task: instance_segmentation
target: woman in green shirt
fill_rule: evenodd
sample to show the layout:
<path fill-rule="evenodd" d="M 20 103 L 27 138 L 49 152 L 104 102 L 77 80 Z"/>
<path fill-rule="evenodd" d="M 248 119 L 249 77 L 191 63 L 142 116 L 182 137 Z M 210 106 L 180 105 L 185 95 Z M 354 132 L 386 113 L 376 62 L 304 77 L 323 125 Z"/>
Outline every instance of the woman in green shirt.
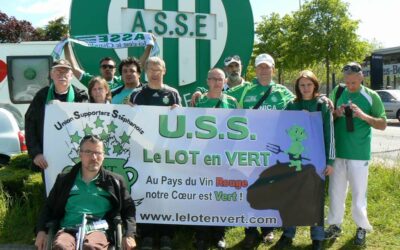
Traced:
<path fill-rule="evenodd" d="M 311 112 L 320 111 L 322 116 L 326 159 L 326 164 L 325 175 L 329 175 L 334 171 L 332 166 L 335 156 L 333 121 L 332 114 L 327 105 L 320 97 L 319 91 L 319 82 L 314 73 L 308 70 L 303 70 L 300 74 L 295 83 L 295 90 L 296 96 L 295 100 L 288 104 L 287 110 L 299 110 Z M 311 231 L 312 249 L 322 249 L 323 246 L 322 242 L 324 238 L 324 233 L 323 226 L 311 226 L 310 231 Z M 291 244 L 296 232 L 296 227 L 286 227 L 280 240 L 280 244 L 287 245 Z"/>

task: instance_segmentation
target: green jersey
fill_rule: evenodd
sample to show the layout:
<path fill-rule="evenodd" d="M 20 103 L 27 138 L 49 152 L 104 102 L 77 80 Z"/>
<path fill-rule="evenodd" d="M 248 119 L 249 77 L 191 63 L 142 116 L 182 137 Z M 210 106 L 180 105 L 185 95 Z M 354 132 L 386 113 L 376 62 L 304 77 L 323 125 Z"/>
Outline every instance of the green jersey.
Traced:
<path fill-rule="evenodd" d="M 270 110 L 281 110 L 285 109 L 288 103 L 294 99 L 294 94 L 283 85 L 272 82 L 266 86 L 260 84 L 256 78 L 252 84 L 249 83 L 229 89 L 226 93 L 234 97 L 238 100 L 241 107 L 245 109 L 252 109 L 264 95 L 265 93 L 269 92 L 268 97 L 264 100 L 259 109 Z"/>
<path fill-rule="evenodd" d="M 235 98 L 225 94 L 222 94 L 220 98 L 211 98 L 207 97 L 207 94 L 203 94 L 197 101 L 195 105 L 195 107 L 212 108 L 225 108 L 235 109 L 239 107 L 239 105 L 236 99 Z"/>
<path fill-rule="evenodd" d="M 354 131 L 351 132 L 347 131 L 345 116 L 336 118 L 334 123 L 335 131 L 336 155 L 339 158 L 357 160 L 370 160 L 371 156 L 371 126 L 366 122 L 357 117 L 353 117 Z M 337 108 L 343 104 L 354 103 L 365 113 L 373 117 L 386 119 L 386 116 L 384 107 L 380 97 L 376 92 L 362 85 L 357 92 L 350 93 L 346 87 L 343 92 L 337 100 Z M 330 97 L 335 104 L 335 97 L 338 86 L 332 91 Z"/>
<path fill-rule="evenodd" d="M 110 90 L 112 90 L 120 86 L 123 86 L 124 84 L 120 76 L 114 76 L 112 80 L 107 82 L 109 83 Z M 89 85 L 90 80 L 95 76 L 90 74 L 91 73 L 84 72 L 79 80 L 84 86 L 88 87 Z"/>
<path fill-rule="evenodd" d="M 105 215 L 112 207 L 109 197 L 112 196 L 107 191 L 95 185 L 97 177 L 88 183 L 84 182 L 82 178 L 80 170 L 76 177 L 75 182 L 73 186 L 70 191 L 69 197 L 66 204 L 64 218 L 61 220 L 60 225 L 62 227 L 76 227 L 76 225 L 81 224 L 82 220 L 83 213 L 90 214 L 102 219 Z"/>
<path fill-rule="evenodd" d="M 326 163 L 328 165 L 332 165 L 335 158 L 335 145 L 334 132 L 333 119 L 332 114 L 327 105 L 318 98 L 313 98 L 315 99 L 309 100 L 293 101 L 288 104 L 287 110 L 306 110 L 312 112 L 320 111 L 322 116 L 323 125 L 323 129 L 325 149 Z M 322 107 L 318 110 L 318 106 Z"/>

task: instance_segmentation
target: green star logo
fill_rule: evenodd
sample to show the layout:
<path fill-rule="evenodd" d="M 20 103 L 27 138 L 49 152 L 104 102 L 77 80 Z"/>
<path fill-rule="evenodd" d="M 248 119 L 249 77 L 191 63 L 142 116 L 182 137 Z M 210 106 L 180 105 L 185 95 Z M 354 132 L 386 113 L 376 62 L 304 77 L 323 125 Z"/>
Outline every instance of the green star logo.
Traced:
<path fill-rule="evenodd" d="M 123 135 L 119 137 L 121 140 L 121 144 L 128 143 L 129 143 L 130 137 L 131 136 L 127 135 L 125 131 L 124 131 Z"/>
<path fill-rule="evenodd" d="M 123 148 L 121 145 L 122 144 L 117 144 L 113 146 L 113 153 L 116 153 L 118 155 L 122 154 Z"/>
<path fill-rule="evenodd" d="M 94 132 L 92 132 L 93 128 L 91 128 L 87 123 L 86 126 L 83 131 L 84 131 L 84 134 L 86 135 L 90 135 Z"/>
<path fill-rule="evenodd" d="M 104 129 L 103 129 L 101 133 L 100 132 L 99 137 L 102 139 L 100 140 L 106 141 L 106 140 L 108 137 L 108 135 Z"/>
<path fill-rule="evenodd" d="M 95 124 L 96 128 L 103 127 L 104 120 L 100 119 L 100 117 L 98 116 L 94 124 Z"/>
<path fill-rule="evenodd" d="M 115 133 L 117 128 L 119 127 L 115 125 L 113 121 L 110 121 L 112 122 L 108 125 L 107 126 L 109 133 Z"/>
<path fill-rule="evenodd" d="M 79 136 L 77 131 L 72 135 L 70 136 L 71 142 L 71 143 L 75 143 L 79 144 L 82 137 Z"/>

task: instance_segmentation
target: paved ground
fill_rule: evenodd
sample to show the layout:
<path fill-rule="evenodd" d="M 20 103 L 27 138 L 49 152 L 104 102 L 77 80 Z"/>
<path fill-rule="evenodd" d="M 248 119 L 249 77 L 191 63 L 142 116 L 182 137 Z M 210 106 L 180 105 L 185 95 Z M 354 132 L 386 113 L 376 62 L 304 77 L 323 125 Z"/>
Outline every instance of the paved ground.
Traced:
<path fill-rule="evenodd" d="M 400 164 L 396 164 L 400 159 L 400 125 L 399 121 L 395 120 L 389 120 L 387 128 L 383 131 L 373 129 L 372 146 L 371 151 L 372 149 L 372 155 L 373 161 L 377 161 L 382 162 L 388 167 L 395 166 L 400 166 Z"/>

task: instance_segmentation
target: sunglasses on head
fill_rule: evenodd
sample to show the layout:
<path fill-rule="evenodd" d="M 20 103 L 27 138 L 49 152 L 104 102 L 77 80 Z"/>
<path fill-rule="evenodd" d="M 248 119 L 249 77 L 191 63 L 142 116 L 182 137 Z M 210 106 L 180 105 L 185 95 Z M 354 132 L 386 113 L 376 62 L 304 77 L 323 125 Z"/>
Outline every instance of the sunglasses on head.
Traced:
<path fill-rule="evenodd" d="M 235 56 L 231 56 L 224 59 L 224 63 L 226 63 L 232 60 L 233 59 L 237 61 L 240 61 L 240 57 L 237 55 L 233 55 Z"/>
<path fill-rule="evenodd" d="M 106 69 L 113 69 L 116 67 L 113 65 L 109 65 L 103 64 L 105 65 L 101 65 L 101 68 Z"/>
<path fill-rule="evenodd" d="M 356 65 L 347 65 L 343 67 L 342 72 L 349 72 L 349 71 L 357 73 L 362 71 L 361 67 L 360 67 Z"/>

